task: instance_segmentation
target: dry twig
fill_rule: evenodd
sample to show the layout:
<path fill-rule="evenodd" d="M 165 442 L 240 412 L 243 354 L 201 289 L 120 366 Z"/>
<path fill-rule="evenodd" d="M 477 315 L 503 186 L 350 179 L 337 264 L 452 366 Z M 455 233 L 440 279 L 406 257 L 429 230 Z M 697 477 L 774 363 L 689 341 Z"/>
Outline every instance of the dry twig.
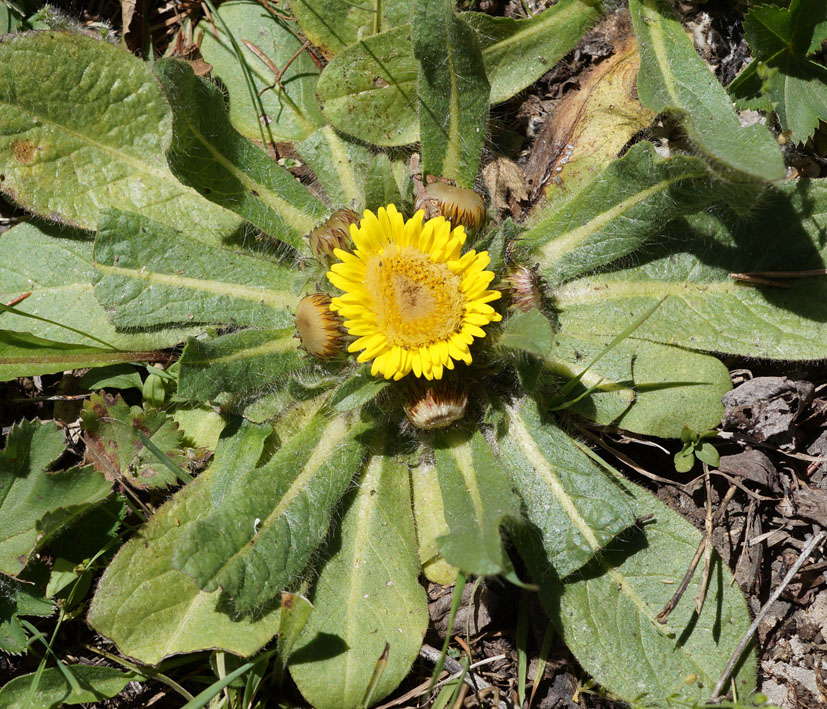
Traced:
<path fill-rule="evenodd" d="M 659 623 L 665 623 L 669 615 L 677 605 L 685 592 L 694 574 L 698 564 L 706 548 L 708 538 L 706 534 L 699 544 L 698 547 L 682 580 L 672 597 L 666 605 L 658 614 L 656 618 Z M 729 502 L 732 498 L 736 490 L 736 486 L 731 486 L 723 498 L 712 522 L 712 527 L 718 524 L 721 520 Z"/>
<path fill-rule="evenodd" d="M 734 668 L 744 651 L 751 641 L 760 623 L 767 614 L 772 606 L 786 588 L 817 546 L 827 538 L 827 532 L 823 531 L 812 537 L 802 550 L 798 558 L 784 578 L 758 613 L 731 656 L 710 697 L 709 702 L 717 702 L 722 699 L 721 694 Z"/>

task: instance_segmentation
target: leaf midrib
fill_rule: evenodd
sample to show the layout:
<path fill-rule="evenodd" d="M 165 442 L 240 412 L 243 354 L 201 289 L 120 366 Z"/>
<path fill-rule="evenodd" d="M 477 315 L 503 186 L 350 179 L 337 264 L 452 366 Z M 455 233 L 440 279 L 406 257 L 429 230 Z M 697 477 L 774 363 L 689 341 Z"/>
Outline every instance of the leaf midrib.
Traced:
<path fill-rule="evenodd" d="M 292 227 L 300 233 L 309 232 L 315 225 L 317 220 L 295 207 L 272 191 L 269 187 L 255 180 L 232 163 L 210 142 L 205 137 L 191 121 L 186 113 L 182 112 L 189 128 L 198 141 L 202 143 L 213 156 L 215 160 L 240 182 L 251 194 L 255 192 L 255 198 L 260 200 L 272 209 Z"/>
<path fill-rule="evenodd" d="M 288 334 L 280 338 L 275 339 L 253 347 L 249 347 L 239 351 L 215 358 L 200 360 L 192 359 L 187 361 L 188 366 L 201 366 L 232 363 L 231 362 L 243 359 L 249 359 L 264 355 L 270 355 L 283 354 L 298 349 L 292 334 Z"/>
<path fill-rule="evenodd" d="M 366 469 L 360 492 L 359 509 L 359 518 L 361 523 L 357 527 L 356 537 L 352 541 L 351 551 L 354 562 L 351 566 L 355 571 L 349 575 L 351 583 L 347 593 L 346 616 L 346 638 L 354 637 L 353 630 L 356 615 L 355 610 L 360 606 L 358 598 L 361 588 L 361 577 L 367 569 L 367 565 L 362 563 L 356 565 L 355 561 L 361 550 L 370 545 L 370 538 L 369 531 L 372 525 L 372 519 L 377 509 L 370 494 L 365 490 L 376 490 L 377 484 L 373 481 L 381 479 L 385 458 L 378 454 L 373 456 Z M 352 663 L 348 660 L 353 659 L 348 652 L 344 667 L 343 678 L 344 696 L 348 696 L 349 676 Z M 384 437 L 380 432 L 374 439 L 374 450 L 379 451 L 383 448 Z M 361 658 L 357 658 L 357 666 L 361 664 Z"/>
<path fill-rule="evenodd" d="M 539 250 L 549 264 L 555 263 L 579 246 L 591 236 L 598 232 L 607 225 L 650 197 L 669 188 L 675 183 L 685 179 L 690 179 L 704 176 L 704 171 L 698 170 L 667 178 L 649 187 L 614 205 L 605 211 L 598 214 L 581 226 L 568 232 L 564 236 L 548 241 Z"/>
<path fill-rule="evenodd" d="M 25 114 L 31 118 L 34 124 L 33 128 L 49 127 L 58 132 L 64 132 L 78 141 L 107 154 L 119 161 L 131 165 L 139 172 L 152 175 L 179 188 L 179 192 L 183 193 L 188 191 L 197 194 L 196 192 L 177 181 L 171 171 L 164 171 L 158 163 L 145 162 L 140 158 L 131 155 L 121 150 L 97 141 L 63 124 L 58 123 L 18 104 L 10 103 L 5 103 L 6 106 Z M 71 155 L 77 152 L 76 148 L 67 154 Z"/>
<path fill-rule="evenodd" d="M 271 527 L 278 518 L 282 516 L 290 504 L 302 491 L 325 462 L 328 456 L 346 436 L 348 427 L 344 416 L 336 416 L 324 428 L 315 447 L 297 475 L 268 516 L 259 523 L 259 534 Z M 228 568 L 240 557 L 248 553 L 256 539 L 257 534 L 242 545 L 210 574 L 208 581 L 212 581 Z"/>
<path fill-rule="evenodd" d="M 105 274 L 141 280 L 154 284 L 177 288 L 181 288 L 250 301 L 276 309 L 281 310 L 294 303 L 296 299 L 290 291 L 279 291 L 264 288 L 208 279 L 202 279 L 187 277 L 175 274 L 165 274 L 153 271 L 110 266 L 97 262 L 94 265 L 95 270 Z"/>

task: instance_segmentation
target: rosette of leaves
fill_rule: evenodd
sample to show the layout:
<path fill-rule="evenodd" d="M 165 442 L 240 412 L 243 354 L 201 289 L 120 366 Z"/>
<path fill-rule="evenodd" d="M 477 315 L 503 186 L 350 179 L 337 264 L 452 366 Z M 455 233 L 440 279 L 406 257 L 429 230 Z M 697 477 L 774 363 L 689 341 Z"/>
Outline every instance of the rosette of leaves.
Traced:
<path fill-rule="evenodd" d="M 329 61 L 317 77 L 272 85 L 276 109 L 257 107 L 273 135 L 310 130 L 294 147 L 316 177 L 313 191 L 234 127 L 219 87 L 176 59 L 146 64 L 118 47 L 78 34 L 50 31 L 4 37 L 0 49 L 0 190 L 43 220 L 19 225 L 0 237 L 0 294 L 4 303 L 32 294 L 0 313 L 0 374 L 5 378 L 141 360 L 162 361 L 159 350 L 185 343 L 164 405 L 187 408 L 186 436 L 197 437 L 199 416 L 222 425 L 210 469 L 177 491 L 120 550 L 99 582 L 87 620 L 125 655 L 148 665 L 177 654 L 218 648 L 247 658 L 273 642 L 302 694 L 317 707 L 352 707 L 388 695 L 412 667 L 428 620 L 420 574 L 447 583 L 458 574 L 502 575 L 534 583 L 551 620 L 587 672 L 614 695 L 642 705 L 705 701 L 750 620 L 745 603 L 718 557 L 702 613 L 682 602 L 663 625 L 655 618 L 682 577 L 700 538 L 697 531 L 645 491 L 597 460 L 571 429 L 578 420 L 668 438 L 718 425 L 729 373 L 710 352 L 800 360 L 824 356 L 827 284 L 814 274 L 776 286 L 730 274 L 823 270 L 827 190 L 820 181 L 771 184 L 781 160 L 767 129 L 730 130 L 735 115 L 671 16 L 655 2 L 632 2 L 642 54 L 641 95 L 653 111 L 670 112 L 684 122 L 698 155 L 659 157 L 647 141 L 602 160 L 596 177 L 542 207 L 529 224 L 517 225 L 494 214 L 473 247 L 488 250 L 502 280 L 515 259 L 536 268 L 539 306 L 525 314 L 503 307 L 504 321 L 473 350 L 473 364 L 455 373 L 470 402 L 464 419 L 446 432 L 422 432 L 405 421 L 409 384 L 378 381 L 352 359 L 317 362 L 298 349 L 292 316 L 302 295 L 326 287 L 325 266 L 311 257 L 305 235 L 335 208 L 374 209 L 389 202 L 409 211 L 414 199 L 407 158 L 421 148 L 423 172 L 471 186 L 479 168 L 489 106 L 515 94 L 556 62 L 601 15 L 596 2 L 564 0 L 534 18 L 518 21 L 459 12 L 443 0 L 390 4 L 366 21 L 351 3 L 296 1 L 290 4 L 301 29 Z M 220 9 L 219 36 L 270 46 L 287 30 L 257 2 L 229 2 Z M 733 677 L 741 697 L 755 689 L 755 658 L 747 652 Z M 243 58 L 252 90 L 265 81 L 254 58 Z M 305 592 L 313 607 L 280 603 L 284 590 Z M 227 79 L 231 105 L 247 87 Z M 306 87 L 314 83 L 320 111 L 300 109 L 315 100 Z M 385 671 L 371 678 L 387 644 Z M 750 211 L 732 195 L 753 195 Z M 760 150 L 747 160 L 743 145 Z"/>

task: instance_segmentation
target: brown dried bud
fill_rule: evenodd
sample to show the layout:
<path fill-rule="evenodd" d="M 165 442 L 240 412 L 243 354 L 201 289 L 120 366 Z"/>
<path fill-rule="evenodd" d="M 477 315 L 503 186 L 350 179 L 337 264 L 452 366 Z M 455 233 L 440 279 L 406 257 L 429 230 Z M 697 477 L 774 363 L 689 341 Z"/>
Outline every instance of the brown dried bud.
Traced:
<path fill-rule="evenodd" d="M 425 188 L 430 197 L 436 200 L 439 212 L 443 216 L 455 227 L 461 225 L 468 229 L 478 230 L 483 226 L 486 216 L 485 204 L 481 196 L 473 190 L 454 186 L 441 182 L 434 182 Z"/>
<path fill-rule="evenodd" d="M 418 383 L 412 386 L 410 398 L 404 408 L 406 414 L 411 423 L 418 428 L 426 430 L 433 430 L 447 427 L 463 418 L 468 404 L 468 399 L 466 391 L 444 381 L 433 384 L 424 385 Z"/>
<path fill-rule="evenodd" d="M 338 248 L 349 250 L 352 245 L 350 234 L 350 225 L 359 222 L 360 218 L 355 211 L 348 209 L 339 209 L 330 216 L 324 223 L 312 230 L 308 236 L 311 252 L 318 258 L 333 256 L 334 249 Z"/>
<path fill-rule="evenodd" d="M 522 265 L 518 265 L 511 268 L 503 281 L 503 285 L 509 296 L 514 307 L 523 312 L 527 312 L 533 309 L 541 307 L 543 302 L 543 291 L 539 276 L 535 270 Z"/>
<path fill-rule="evenodd" d="M 334 358 L 344 353 L 345 349 L 345 331 L 343 327 L 341 318 L 329 308 L 331 300 L 326 294 L 316 293 L 304 297 L 299 303 L 296 310 L 295 321 L 296 330 L 303 349 L 309 354 L 317 358 L 325 360 Z"/>

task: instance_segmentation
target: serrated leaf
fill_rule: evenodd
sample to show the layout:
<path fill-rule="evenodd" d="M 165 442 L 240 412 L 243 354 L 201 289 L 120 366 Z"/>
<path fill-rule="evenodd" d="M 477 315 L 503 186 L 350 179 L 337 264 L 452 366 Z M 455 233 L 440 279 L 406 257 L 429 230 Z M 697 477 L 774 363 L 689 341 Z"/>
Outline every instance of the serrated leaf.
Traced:
<path fill-rule="evenodd" d="M 418 653 L 428 621 L 426 596 L 417 578 L 419 571 L 413 515 L 411 510 L 409 473 L 404 463 L 387 450 L 381 454 L 384 444 L 379 435 L 374 442 L 374 453 L 365 468 L 359 483 L 345 499 L 345 513 L 341 526 L 331 542 L 332 555 L 325 561 L 313 592 L 314 611 L 292 656 L 291 675 L 306 699 L 319 709 L 337 709 L 359 705 L 386 642 L 389 646 L 388 661 L 371 698 L 375 703 L 393 690 L 407 674 Z"/>
<path fill-rule="evenodd" d="M 372 158 L 371 152 L 367 147 L 348 138 L 341 136 L 330 126 L 324 126 L 295 146 L 302 159 L 309 165 L 326 194 L 331 208 L 345 207 L 360 212 L 365 208 L 365 182 L 368 175 L 368 168 Z"/>
<path fill-rule="evenodd" d="M 216 411 L 213 407 L 205 403 L 198 404 L 192 403 L 178 403 L 171 410 L 172 418 L 178 423 L 186 444 L 195 448 L 211 451 L 215 450 L 222 431 L 225 427 L 226 422 L 223 416 Z"/>
<path fill-rule="evenodd" d="M 55 611 L 53 602 L 44 597 L 43 590 L 29 583 L 24 583 L 9 577 L 4 574 L 0 574 L 0 650 L 6 653 L 17 655 L 26 651 L 28 644 L 27 634 L 21 625 L 19 620 L 20 616 L 29 616 L 48 617 Z"/>
<path fill-rule="evenodd" d="M 178 547 L 174 559 L 175 567 L 192 577 L 207 593 L 220 588 L 232 596 L 240 612 L 250 611 L 270 601 L 294 581 L 326 534 L 333 509 L 360 465 L 363 452 L 362 439 L 366 426 L 346 415 L 330 416 L 320 414 L 302 431 L 288 440 L 268 464 L 239 478 L 218 507 L 196 521 Z"/>
<path fill-rule="evenodd" d="M 277 330 L 248 330 L 232 333 L 215 338 L 205 338 L 191 339 L 186 346 L 180 361 L 178 396 L 193 400 L 208 400 L 223 392 L 246 392 L 268 388 L 291 373 L 307 366 L 307 356 L 299 350 L 294 326 Z"/>
<path fill-rule="evenodd" d="M 274 636 L 278 628 L 279 611 L 272 608 L 260 615 L 239 617 L 234 607 L 220 591 L 209 593 L 202 591 L 189 576 L 175 569 L 172 564 L 173 554 L 195 521 L 219 504 L 237 477 L 255 469 L 270 427 L 259 427 L 237 421 L 227 427 L 216 451 L 213 465 L 164 504 L 122 548 L 103 574 L 89 611 L 89 623 L 99 632 L 114 641 L 122 653 L 146 664 L 156 664 L 169 655 L 209 649 L 220 649 L 246 657 L 256 652 Z"/>
<path fill-rule="evenodd" d="M 616 323 L 633 320 L 663 297 L 667 298 L 635 332 L 633 337 L 697 350 L 714 351 L 777 359 L 811 359 L 823 357 L 827 331 L 827 283 L 821 273 L 827 254 L 822 236 L 827 220 L 827 188 L 818 182 L 791 183 L 767 190 L 759 205 L 761 210 L 748 220 L 738 220 L 733 214 L 724 212 L 717 216 L 704 212 L 673 222 L 661 240 L 637 255 L 641 265 L 572 281 L 554 291 L 561 332 L 602 336 L 616 333 Z M 735 280 L 730 274 L 748 274 L 752 272 L 766 273 L 772 286 Z M 813 270 L 809 278 L 786 278 L 785 273 Z M 684 245 L 676 253 L 675 243 Z M 782 272 L 775 279 L 772 271 Z"/>
<path fill-rule="evenodd" d="M 186 456 L 181 449 L 182 440 L 176 423 L 163 412 L 156 410 L 143 410 L 140 406 L 128 406 L 119 395 L 105 393 L 94 393 L 84 403 L 81 415 L 81 426 L 85 434 L 87 461 L 110 481 L 120 481 L 139 489 L 164 488 L 177 483 L 178 478 L 156 454 L 146 445 L 139 432 L 143 433 L 167 458 L 174 465 L 185 468 Z"/>
<path fill-rule="evenodd" d="M 410 0 L 387 0 L 372 6 L 366 3 L 360 4 L 343 0 L 290 0 L 290 8 L 300 25 L 303 33 L 314 45 L 320 47 L 325 54 L 329 56 L 336 54 L 361 39 L 409 21 L 412 7 L 415 3 Z"/>
<path fill-rule="evenodd" d="M 702 571 L 699 567 L 682 599 L 663 626 L 655 620 L 681 580 L 702 536 L 694 527 L 647 492 L 628 481 L 617 479 L 635 517 L 651 520 L 614 540 L 597 559 L 563 582 L 550 570 L 550 562 L 529 533 L 518 538 L 518 546 L 540 588 L 540 597 L 553 623 L 586 672 L 616 697 L 642 707 L 661 707 L 689 703 L 704 703 L 750 623 L 749 611 L 738 587 L 731 584 L 731 574 L 717 556 L 713 562 L 711 579 L 702 614 L 696 615 L 692 601 L 697 596 Z M 748 652 L 737 669 L 738 696 L 747 697 L 756 687 L 756 665 L 754 652 Z"/>
<path fill-rule="evenodd" d="M 94 251 L 94 285 L 96 298 L 110 312 L 114 323 L 120 327 L 151 327 L 162 324 L 204 322 L 272 327 L 287 326 L 293 319 L 285 308 L 295 306 L 298 299 L 292 292 L 294 273 L 285 265 L 202 244 L 140 215 L 110 210 L 102 216 Z"/>
<path fill-rule="evenodd" d="M 505 406 L 507 433 L 499 439 L 500 455 L 508 467 L 514 488 L 522 501 L 524 516 L 534 534 L 540 539 L 556 574 L 564 578 L 587 564 L 599 550 L 605 547 L 622 531 L 635 523 L 635 516 L 627 498 L 614 482 L 583 453 L 556 425 L 543 419 L 534 400 L 525 399 L 522 403 Z"/>
<path fill-rule="evenodd" d="M 229 107 L 231 123 L 243 135 L 252 141 L 261 141 L 262 128 L 267 141 L 300 141 L 323 123 L 314 94 L 319 69 L 307 51 L 303 51 L 290 61 L 303 44 L 293 29 L 255 0 L 233 0 L 220 5 L 218 11 L 221 21 L 211 17 L 198 25 L 203 32 L 200 49 L 205 60 L 213 66 L 212 72 L 227 88 L 230 98 Z M 262 92 L 259 99 L 253 103 L 243 68 L 235 51 L 224 30 L 225 22 L 240 47 L 256 93 Z M 276 78 L 270 68 L 245 44 L 244 39 L 254 44 L 280 71 L 290 62 L 280 79 L 282 84 L 265 91 L 261 90 L 274 85 Z M 262 105 L 265 111 L 263 117 L 259 109 Z"/>
<path fill-rule="evenodd" d="M 523 313 L 515 313 L 508 318 L 503 325 L 502 332 L 496 342 L 498 347 L 523 351 L 541 357 L 547 356 L 553 346 L 554 340 L 554 335 L 551 324 L 545 316 L 537 310 L 533 310 Z"/>
<path fill-rule="evenodd" d="M 91 367 L 147 359 L 152 360 L 157 358 L 157 352 L 108 350 L 101 347 L 91 347 L 47 340 L 24 332 L 0 330 L 0 381 L 5 381 L 19 377 L 53 373 L 80 368 Z"/>
<path fill-rule="evenodd" d="M 182 182 L 194 188 L 207 199 L 235 212 L 263 231 L 283 241 L 299 251 L 308 251 L 305 236 L 328 212 L 324 205 L 264 151 L 242 136 L 231 126 L 221 91 L 213 84 L 196 76 L 188 63 L 175 60 L 164 60 L 155 63 L 154 72 L 159 79 L 172 109 L 173 125 L 172 141 L 167 156 L 172 171 Z M 251 2 L 259 13 L 264 12 L 259 3 Z M 234 4 L 222 5 L 222 11 Z"/>
<path fill-rule="evenodd" d="M 766 127 L 758 124 L 742 128 L 726 93 L 695 50 L 690 39 L 665 0 L 630 0 L 629 5 L 635 32 L 640 45 L 641 63 L 638 79 L 638 91 L 642 103 L 656 113 L 671 111 L 679 117 L 688 137 L 714 168 L 735 183 L 751 180 L 781 180 L 785 175 L 785 168 L 778 145 Z"/>
<path fill-rule="evenodd" d="M 479 41 L 472 28 L 454 13 L 452 0 L 420 0 L 414 7 L 411 23 L 411 36 L 414 54 L 420 65 L 417 86 L 423 174 L 449 178 L 462 187 L 471 188 L 477 176 L 485 135 L 490 87 L 485 73 Z"/>
<path fill-rule="evenodd" d="M 376 145 L 385 146 L 407 145 L 419 139 L 419 123 L 417 103 L 417 86 L 418 66 L 409 40 L 410 26 L 404 25 L 361 40 L 334 57 L 321 74 L 316 89 L 324 117 L 340 131 Z M 353 121 L 353 116 L 360 116 L 358 121 Z"/>
<path fill-rule="evenodd" d="M 586 372 L 578 386 L 567 395 L 566 400 L 574 400 L 591 390 L 590 394 L 571 406 L 571 410 L 601 425 L 610 425 L 644 435 L 678 438 L 685 425 L 698 431 L 717 426 L 723 413 L 721 398 L 731 387 L 728 368 L 715 357 L 674 347 L 652 343 L 632 336 L 617 345 Z M 580 374 L 607 343 L 589 333 L 579 332 L 577 337 L 557 336 L 555 349 L 545 358 L 544 363 L 548 370 L 568 379 Z"/>
<path fill-rule="evenodd" d="M 449 533 L 436 540 L 439 550 L 446 561 L 467 573 L 486 575 L 512 572 L 511 564 L 503 548 L 500 527 L 519 518 L 519 502 L 511 490 L 508 474 L 500 465 L 479 432 L 468 435 L 459 431 L 436 436 L 434 443 L 437 475 L 443 499 L 445 519 L 449 528 Z"/>
<path fill-rule="evenodd" d="M 15 576 L 26 567 L 29 556 L 56 532 L 84 511 L 110 494 L 112 486 L 101 475 L 86 467 L 51 473 L 46 471 L 62 453 L 65 446 L 64 437 L 55 424 L 23 421 L 10 431 L 4 451 L 0 455 L 0 572 Z"/>
<path fill-rule="evenodd" d="M 522 242 L 540 262 L 543 275 L 553 284 L 582 273 L 593 270 L 627 254 L 659 235 L 664 224 L 675 217 L 703 208 L 713 200 L 713 191 L 705 164 L 698 158 L 679 156 L 664 159 L 657 156 L 651 143 L 643 142 L 632 147 L 624 157 L 614 161 L 598 176 L 572 198 L 557 206 L 552 202 L 535 224 L 521 235 Z"/>
<path fill-rule="evenodd" d="M 38 676 L 37 672 L 16 677 L 0 688 L 0 705 L 5 709 L 54 709 L 61 706 L 100 702 L 102 699 L 115 697 L 131 682 L 144 679 L 141 675 L 131 672 L 125 672 L 116 668 L 82 664 L 84 665 L 67 665 L 66 669 L 77 679 L 82 691 L 75 694 L 61 670 L 55 667 L 45 669 Z M 36 683 L 34 694 L 30 696 L 31 686 Z"/>
<path fill-rule="evenodd" d="M 101 210 L 111 207 L 135 210 L 205 242 L 218 243 L 241 228 L 242 221 L 229 211 L 208 202 L 174 177 L 163 154 L 170 130 L 170 113 L 149 65 L 115 45 L 78 33 L 50 32 L 6 36 L 0 44 L 0 63 L 6 70 L 0 76 L 0 123 L 5 127 L 0 140 L 0 190 L 25 208 L 44 217 L 87 229 L 96 229 Z"/>
<path fill-rule="evenodd" d="M 820 49 L 822 40 L 827 38 L 827 6 L 820 0 L 793 0 L 787 8 L 767 5 L 752 8 L 744 18 L 744 28 L 754 59 L 728 87 L 730 94 L 743 104 L 763 108 L 767 105 L 754 104 L 766 90 L 785 131 L 790 129 L 792 141 L 804 142 L 813 134 L 820 121 L 827 121 L 827 68 L 807 56 Z M 766 70 L 766 79 L 762 80 L 760 74 Z"/>
<path fill-rule="evenodd" d="M 598 21 L 602 15 L 600 3 L 595 0 L 561 0 L 556 4 L 528 19 L 516 19 L 508 17 L 494 17 L 488 14 L 472 12 L 461 13 L 460 17 L 474 29 L 478 36 L 484 60 L 485 70 L 491 85 L 489 100 L 491 104 L 501 103 L 533 83 L 552 68 L 570 51 L 574 48 L 584 33 Z"/>
<path fill-rule="evenodd" d="M 27 292 L 32 293 L 14 306 L 15 310 L 36 315 L 51 322 L 24 317 L 7 311 L 0 315 L 0 324 L 5 329 L 30 333 L 38 337 L 63 343 L 100 347 L 102 340 L 119 349 L 146 350 L 174 345 L 194 333 L 193 329 L 157 329 L 147 332 L 125 332 L 116 330 L 109 321 L 104 310 L 94 297 L 92 282 L 92 256 L 93 242 L 90 234 L 53 225 L 26 222 L 17 225 L 3 234 L 0 244 L 0 302 L 10 302 Z"/>

